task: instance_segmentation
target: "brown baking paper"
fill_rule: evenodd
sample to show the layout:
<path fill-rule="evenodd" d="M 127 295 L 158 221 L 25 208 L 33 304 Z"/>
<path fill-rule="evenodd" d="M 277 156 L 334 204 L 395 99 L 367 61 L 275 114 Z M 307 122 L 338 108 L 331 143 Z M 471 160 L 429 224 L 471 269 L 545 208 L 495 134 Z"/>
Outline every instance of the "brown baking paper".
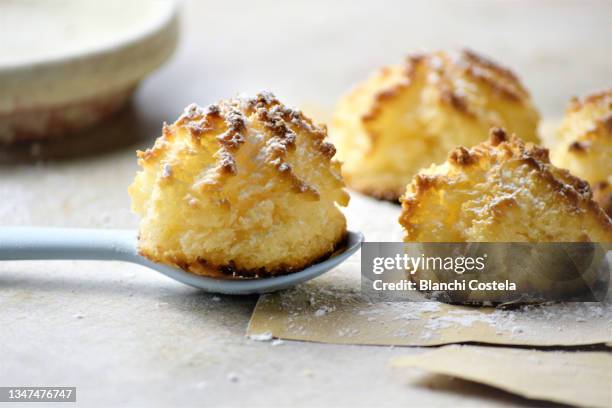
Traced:
<path fill-rule="evenodd" d="M 254 311 L 248 329 L 248 335 L 270 333 L 277 338 L 344 344 L 430 346 L 454 343 L 475 342 L 506 345 L 553 346 L 570 346 L 606 343 L 612 344 L 612 303 L 568 303 L 524 306 L 513 310 L 504 310 L 491 307 L 476 307 L 458 306 L 435 302 L 400 302 L 370 303 L 360 294 L 359 267 L 358 259 L 349 261 L 328 275 L 286 291 L 261 296 Z"/>
<path fill-rule="evenodd" d="M 400 368 L 419 368 L 431 373 L 452 376 L 488 385 L 527 398 L 581 406 L 606 407 L 612 406 L 612 354 L 605 352 L 574 352 L 544 351 L 504 348 L 467 346 L 448 346 L 420 354 L 396 358 L 392 360 L 392 366 Z"/>

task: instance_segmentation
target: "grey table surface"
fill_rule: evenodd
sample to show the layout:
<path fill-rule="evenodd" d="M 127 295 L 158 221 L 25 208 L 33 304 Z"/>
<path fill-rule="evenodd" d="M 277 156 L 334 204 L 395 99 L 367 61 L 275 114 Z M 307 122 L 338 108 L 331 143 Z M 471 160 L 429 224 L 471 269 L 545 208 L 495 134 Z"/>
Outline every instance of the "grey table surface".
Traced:
<path fill-rule="evenodd" d="M 612 2 L 497 2 L 493 1 L 439 2 L 272 1 L 236 2 L 193 1 L 184 3 L 182 39 L 174 59 L 144 82 L 136 94 L 133 105 L 109 123 L 74 140 L 29 149 L 44 156 L 72 156 L 61 160 L 29 162 L 21 150 L 0 152 L 0 224 L 113 228 L 136 228 L 137 220 L 130 212 L 126 189 L 136 170 L 134 147 L 147 145 L 159 133 L 161 121 L 172 121 L 189 102 L 204 104 L 235 93 L 270 89 L 291 105 L 330 108 L 342 92 L 377 66 L 398 61 L 410 51 L 469 45 L 511 67 L 524 79 L 544 117 L 559 117 L 569 97 L 611 85 Z M 245 339 L 245 330 L 257 297 L 214 296 L 180 285 L 139 266 L 110 262 L 4 262 L 0 264 L 0 386 L 27 385 L 78 386 L 78 403 L 85 406 L 487 406 L 523 406 L 527 401 L 473 383 L 441 378 L 425 383 L 418 371 L 397 372 L 387 365 L 391 357 L 424 351 L 418 348 L 346 346 L 293 342 L 277 346 Z M 369 237 L 401 237 L 394 220 L 369 219 L 362 207 L 367 200 L 356 196 L 348 214 L 350 226 L 362 228 Z M 391 214 L 399 209 L 386 207 Z"/>

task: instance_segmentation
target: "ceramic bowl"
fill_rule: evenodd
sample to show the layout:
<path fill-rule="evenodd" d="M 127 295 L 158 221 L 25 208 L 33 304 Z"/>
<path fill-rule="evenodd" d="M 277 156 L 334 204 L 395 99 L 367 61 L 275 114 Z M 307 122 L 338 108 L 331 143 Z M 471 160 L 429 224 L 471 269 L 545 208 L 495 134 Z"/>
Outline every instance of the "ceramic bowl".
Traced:
<path fill-rule="evenodd" d="M 175 48 L 178 35 L 177 3 L 170 0 L 107 0 L 103 1 L 89 0 L 5 0 L 0 3 L 0 41 L 2 48 L 0 55 L 0 143 L 9 144 L 22 141 L 44 140 L 64 135 L 100 121 L 119 110 L 127 101 L 140 81 L 167 60 Z"/>

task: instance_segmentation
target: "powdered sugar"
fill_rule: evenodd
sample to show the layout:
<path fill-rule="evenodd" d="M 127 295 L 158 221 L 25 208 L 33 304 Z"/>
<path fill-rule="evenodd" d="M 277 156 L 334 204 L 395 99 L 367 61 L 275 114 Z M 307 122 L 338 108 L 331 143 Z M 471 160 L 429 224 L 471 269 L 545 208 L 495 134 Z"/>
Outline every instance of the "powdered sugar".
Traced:
<path fill-rule="evenodd" d="M 271 332 L 263 332 L 265 333 L 256 334 L 252 334 L 248 336 L 249 339 L 255 341 L 265 342 L 270 341 L 274 338 Z"/>
<path fill-rule="evenodd" d="M 317 309 L 314 314 L 316 318 L 317 317 L 320 317 L 332 312 L 336 310 L 337 309 L 333 306 L 322 305 L 319 309 Z"/>

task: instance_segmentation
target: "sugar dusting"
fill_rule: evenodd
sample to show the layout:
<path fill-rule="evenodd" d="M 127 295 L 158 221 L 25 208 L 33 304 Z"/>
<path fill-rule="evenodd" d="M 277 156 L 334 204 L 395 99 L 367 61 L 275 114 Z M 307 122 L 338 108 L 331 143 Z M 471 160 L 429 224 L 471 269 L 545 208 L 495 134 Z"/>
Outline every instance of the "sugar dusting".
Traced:
<path fill-rule="evenodd" d="M 248 337 L 250 340 L 264 342 L 270 341 L 274 338 L 271 332 L 263 332 L 265 333 L 253 334 L 249 335 Z"/>

